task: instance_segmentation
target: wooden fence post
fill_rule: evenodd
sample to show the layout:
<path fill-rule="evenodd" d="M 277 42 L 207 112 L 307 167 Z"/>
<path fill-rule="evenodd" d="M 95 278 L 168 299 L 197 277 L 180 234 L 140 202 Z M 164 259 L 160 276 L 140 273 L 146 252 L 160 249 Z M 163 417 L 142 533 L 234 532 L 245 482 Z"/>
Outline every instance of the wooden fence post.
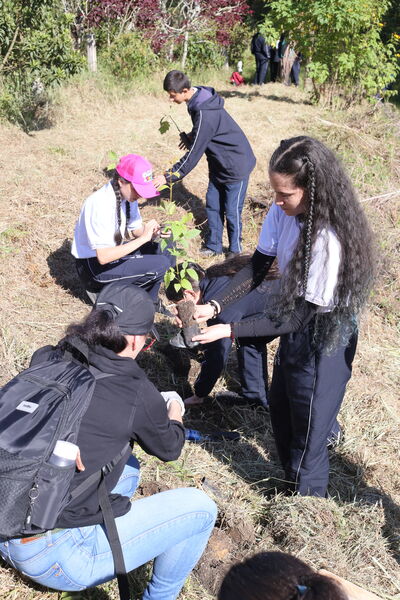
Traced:
<path fill-rule="evenodd" d="M 93 34 L 88 34 L 86 39 L 87 47 L 87 55 L 88 65 L 89 71 L 93 72 L 97 72 L 97 62 L 96 43 L 95 38 Z"/>

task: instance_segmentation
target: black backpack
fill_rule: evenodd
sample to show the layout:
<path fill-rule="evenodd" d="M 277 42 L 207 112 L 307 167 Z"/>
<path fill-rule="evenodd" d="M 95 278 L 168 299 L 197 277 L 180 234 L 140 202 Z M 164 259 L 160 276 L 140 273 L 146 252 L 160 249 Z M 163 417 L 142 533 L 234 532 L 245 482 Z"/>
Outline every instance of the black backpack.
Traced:
<path fill-rule="evenodd" d="M 69 338 L 65 345 L 66 350 L 56 349 L 45 362 L 40 362 L 23 371 L 6 384 L 0 391 L 0 537 L 8 539 L 38 534 L 54 528 L 60 514 L 71 500 L 77 497 L 98 481 L 99 500 L 113 556 L 120 589 L 121 598 L 129 598 L 124 561 L 113 514 L 103 477 L 130 451 L 129 444 L 107 465 L 84 481 L 70 493 L 69 489 L 75 470 L 75 466 L 59 467 L 48 462 L 58 439 L 76 443 L 81 422 L 90 402 L 97 379 L 113 375 L 103 373 L 87 365 L 88 348 L 79 338 Z"/>

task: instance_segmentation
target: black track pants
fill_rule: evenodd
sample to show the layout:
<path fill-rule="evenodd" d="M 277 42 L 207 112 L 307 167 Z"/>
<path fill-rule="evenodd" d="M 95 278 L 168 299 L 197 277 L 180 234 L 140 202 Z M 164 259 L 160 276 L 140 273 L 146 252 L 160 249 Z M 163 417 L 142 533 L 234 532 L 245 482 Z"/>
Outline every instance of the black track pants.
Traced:
<path fill-rule="evenodd" d="M 329 463 L 327 445 L 327 439 L 334 426 L 344 396 L 346 385 L 351 375 L 351 368 L 357 344 L 357 335 L 352 337 L 347 347 L 339 347 L 331 356 L 312 350 L 311 343 L 314 319 L 303 331 L 281 336 L 280 345 L 276 355 L 269 397 L 270 415 L 278 453 L 287 479 L 295 491 L 302 495 L 325 496 L 329 477 Z"/>

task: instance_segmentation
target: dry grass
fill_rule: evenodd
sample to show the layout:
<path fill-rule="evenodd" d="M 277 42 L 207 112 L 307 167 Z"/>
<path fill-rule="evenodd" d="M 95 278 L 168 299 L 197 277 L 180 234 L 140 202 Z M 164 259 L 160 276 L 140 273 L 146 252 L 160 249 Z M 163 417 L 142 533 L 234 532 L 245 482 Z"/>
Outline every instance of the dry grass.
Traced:
<path fill-rule="evenodd" d="M 227 409 L 217 403 L 206 409 L 191 409 L 187 418 L 187 426 L 209 430 L 217 428 L 237 429 L 242 435 L 241 442 L 198 445 L 187 443 L 179 460 L 167 466 L 141 452 L 144 486 L 197 485 L 212 495 L 219 505 L 218 532 L 195 577 L 191 578 L 181 596 L 182 600 L 206 600 L 212 597 L 225 568 L 233 560 L 262 549 L 277 548 L 294 553 L 317 567 L 324 567 L 386 598 L 400 599 L 400 524 L 398 333 L 399 196 L 364 202 L 377 236 L 381 259 L 379 281 L 364 321 L 353 373 L 340 417 L 346 441 L 332 454 L 331 499 L 285 498 L 279 494 L 281 472 L 277 460 L 267 415 L 250 409 Z M 190 125 L 185 107 L 170 106 L 152 81 L 150 94 L 121 92 L 115 88 L 99 90 L 96 82 L 83 80 L 62 91 L 54 128 L 27 135 L 7 124 L 0 127 L 3 150 L 0 162 L 0 275 L 1 383 L 25 367 L 34 348 L 58 340 L 67 324 L 84 316 L 89 311 L 68 250 L 74 224 L 84 197 L 105 182 L 102 170 L 107 164 L 107 151 L 140 153 L 148 157 L 159 171 L 178 158 L 177 135 L 173 129 L 162 137 L 158 131 L 159 119 L 170 111 L 183 130 Z M 374 112 L 365 108 L 351 114 L 330 114 L 308 104 L 302 92 L 273 83 L 263 88 L 236 89 L 218 84 L 229 111 L 247 133 L 259 161 L 250 181 L 249 195 L 269 202 L 272 198 L 266 175 L 268 157 L 281 139 L 308 132 L 321 138 L 341 154 L 363 199 L 400 188 L 398 115 L 385 107 Z M 175 374 L 161 348 L 145 358 L 143 364 L 160 389 L 174 389 L 187 394 L 199 367 L 195 354 L 185 362 L 189 375 Z M 175 193 L 182 213 L 191 206 L 199 223 L 204 221 L 204 200 L 207 183 L 206 163 L 204 158 Z M 26 600 L 55 599 L 57 594 L 32 585 L 3 564 L 0 570 L 0 598 Z M 247 251 L 253 251 L 264 211 L 248 204 L 244 214 L 244 238 Z M 86 593 L 88 599 L 104 600 L 117 598 L 116 585 L 112 583 Z M 226 386 L 238 389 L 235 362 L 233 355 L 224 378 L 217 383 L 216 392 Z M 160 318 L 160 328 L 166 342 L 173 325 Z M 143 569 L 132 582 L 138 594 L 143 581 Z M 145 219 L 154 214 L 154 205 L 142 206 Z M 193 257 L 198 259 L 199 242 L 193 242 Z M 275 345 L 270 344 L 269 360 L 271 367 Z"/>

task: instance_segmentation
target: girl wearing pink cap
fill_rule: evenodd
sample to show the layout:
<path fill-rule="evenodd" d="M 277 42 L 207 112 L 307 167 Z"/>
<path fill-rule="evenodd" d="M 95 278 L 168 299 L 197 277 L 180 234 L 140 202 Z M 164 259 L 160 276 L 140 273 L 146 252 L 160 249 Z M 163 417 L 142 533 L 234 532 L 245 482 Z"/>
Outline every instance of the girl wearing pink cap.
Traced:
<path fill-rule="evenodd" d="M 113 177 L 109 182 L 88 197 L 85 201 L 75 228 L 71 253 L 76 259 L 77 271 L 90 297 L 108 283 L 123 280 L 144 288 L 156 302 L 161 282 L 166 271 L 175 264 L 175 258 L 169 254 L 168 249 L 161 252 L 159 245 L 154 240 L 160 233 L 160 226 L 156 220 L 152 219 L 146 223 L 142 221 L 137 200 L 141 198 L 150 198 L 160 195 L 152 183 L 153 176 L 151 164 L 140 155 L 129 154 L 120 158 Z"/>

